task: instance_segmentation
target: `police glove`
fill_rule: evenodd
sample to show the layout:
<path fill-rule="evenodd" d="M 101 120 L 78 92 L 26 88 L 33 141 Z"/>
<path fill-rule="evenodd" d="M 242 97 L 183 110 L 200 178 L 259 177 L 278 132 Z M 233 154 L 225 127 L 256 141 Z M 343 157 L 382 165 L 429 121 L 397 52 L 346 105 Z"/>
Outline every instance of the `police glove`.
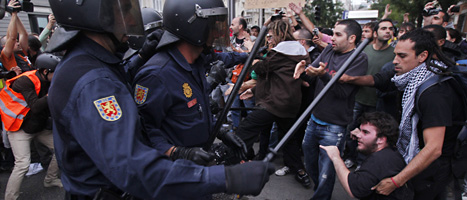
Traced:
<path fill-rule="evenodd" d="M 256 161 L 252 161 L 244 164 L 240 164 L 231 166 L 225 166 L 226 186 L 226 192 L 229 194 L 252 195 L 259 195 L 262 189 L 268 180 L 270 175 L 274 172 L 275 168 L 273 163 L 268 162 Z"/>
<path fill-rule="evenodd" d="M 162 36 L 163 32 L 163 30 L 162 29 L 158 29 L 154 31 L 147 35 L 145 42 L 144 42 L 142 47 L 139 51 L 139 54 L 140 56 L 144 61 L 145 62 L 151 58 L 156 52 L 157 51 L 156 48 Z"/>
<path fill-rule="evenodd" d="M 190 160 L 196 163 L 197 164 L 206 166 L 207 165 L 215 159 L 215 155 L 211 153 L 204 151 L 202 148 L 198 147 L 189 148 L 187 147 L 176 147 L 174 151 L 172 152 L 170 156 L 173 160 L 182 159 Z"/>
<path fill-rule="evenodd" d="M 218 138 L 226 145 L 230 148 L 231 148 L 234 153 L 236 157 L 242 160 L 246 160 L 246 156 L 247 152 L 248 152 L 247 147 L 243 140 L 241 138 L 234 134 L 226 131 L 220 131 L 218 135 Z"/>

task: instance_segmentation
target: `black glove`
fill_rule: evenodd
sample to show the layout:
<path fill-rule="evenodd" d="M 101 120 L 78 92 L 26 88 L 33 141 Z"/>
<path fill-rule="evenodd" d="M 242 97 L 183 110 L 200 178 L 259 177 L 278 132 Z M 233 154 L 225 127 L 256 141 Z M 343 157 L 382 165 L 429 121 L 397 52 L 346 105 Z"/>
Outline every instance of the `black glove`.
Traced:
<path fill-rule="evenodd" d="M 176 147 L 176 149 L 171 153 L 170 157 L 174 160 L 179 159 L 183 159 L 190 160 L 200 165 L 207 165 L 215 159 L 215 155 L 211 153 L 204 151 L 202 148 L 198 147 L 189 148 L 187 147 Z"/>
<path fill-rule="evenodd" d="M 218 135 L 218 138 L 225 144 L 230 148 L 231 148 L 234 153 L 236 157 L 242 160 L 246 160 L 246 155 L 248 151 L 247 147 L 243 140 L 241 138 L 234 134 L 226 131 L 220 131 Z"/>
<path fill-rule="evenodd" d="M 226 71 L 224 67 L 224 63 L 220 60 L 213 63 L 207 78 L 207 83 L 208 83 L 210 87 L 210 91 L 211 91 L 216 88 L 219 84 L 226 84 L 226 79 L 227 75 Z"/>
<path fill-rule="evenodd" d="M 248 163 L 231 166 L 226 166 L 225 169 L 227 194 L 254 195 L 259 195 L 262 189 L 266 183 L 269 179 L 269 175 L 271 175 L 275 170 L 274 164 L 269 162 L 256 161 L 246 162 Z"/>
<path fill-rule="evenodd" d="M 163 30 L 162 29 L 158 29 L 148 34 L 150 35 L 147 35 L 146 39 L 142 47 L 139 51 L 139 54 L 144 61 L 145 62 L 151 58 L 156 52 L 156 48 L 162 36 L 163 32 Z"/>

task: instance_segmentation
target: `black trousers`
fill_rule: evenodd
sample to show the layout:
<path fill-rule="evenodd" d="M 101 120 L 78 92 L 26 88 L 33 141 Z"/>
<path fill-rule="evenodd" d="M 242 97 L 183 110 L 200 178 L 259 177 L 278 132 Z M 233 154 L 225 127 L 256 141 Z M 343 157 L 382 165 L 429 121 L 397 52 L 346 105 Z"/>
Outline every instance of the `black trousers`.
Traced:
<path fill-rule="evenodd" d="M 261 141 L 265 138 L 269 138 L 270 130 L 273 122 L 277 123 L 279 134 L 280 140 L 295 122 L 295 118 L 280 118 L 263 109 L 261 110 L 255 110 L 249 114 L 248 114 L 247 118 L 242 121 L 239 126 L 236 133 L 246 144 L 249 150 L 257 139 L 260 134 L 264 134 Z M 300 151 L 299 151 L 301 144 L 299 134 L 294 134 L 284 145 L 282 149 L 283 150 L 284 164 L 290 168 L 294 172 L 300 169 L 305 169 L 302 161 Z M 259 145 L 265 145 L 264 143 Z"/>

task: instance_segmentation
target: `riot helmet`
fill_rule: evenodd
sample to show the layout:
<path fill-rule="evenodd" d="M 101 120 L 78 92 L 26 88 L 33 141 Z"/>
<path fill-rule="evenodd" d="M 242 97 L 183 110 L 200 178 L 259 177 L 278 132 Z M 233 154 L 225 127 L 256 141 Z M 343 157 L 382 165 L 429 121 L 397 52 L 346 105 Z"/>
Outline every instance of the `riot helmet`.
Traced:
<path fill-rule="evenodd" d="M 139 50 L 142 46 L 145 40 L 147 35 L 157 29 L 162 27 L 162 15 L 157 11 L 151 8 L 146 8 L 146 7 L 141 9 L 142 19 L 142 20 L 144 27 L 144 31 L 145 35 L 143 36 L 130 36 L 128 39 L 129 47 L 134 50 Z"/>
<path fill-rule="evenodd" d="M 174 36 L 196 46 L 212 45 L 221 46 L 227 46 L 229 43 L 228 26 L 227 17 L 228 11 L 222 0 L 166 0 L 163 9 L 163 19 L 164 28 L 172 34 L 167 34 L 170 38 L 174 39 Z"/>
<path fill-rule="evenodd" d="M 111 33 L 118 39 L 125 35 L 144 35 L 139 3 L 139 0 L 49 0 L 50 5 L 58 24 L 66 28 L 81 30 L 86 30 L 105 33 Z"/>
<path fill-rule="evenodd" d="M 52 54 L 48 53 L 42 53 L 36 58 L 35 65 L 36 69 L 38 69 L 42 74 L 43 72 L 43 70 L 47 70 L 46 74 L 45 75 L 45 79 L 48 81 L 52 81 L 47 78 L 49 74 L 54 72 L 56 68 L 56 67 L 61 60 L 61 58 Z"/>

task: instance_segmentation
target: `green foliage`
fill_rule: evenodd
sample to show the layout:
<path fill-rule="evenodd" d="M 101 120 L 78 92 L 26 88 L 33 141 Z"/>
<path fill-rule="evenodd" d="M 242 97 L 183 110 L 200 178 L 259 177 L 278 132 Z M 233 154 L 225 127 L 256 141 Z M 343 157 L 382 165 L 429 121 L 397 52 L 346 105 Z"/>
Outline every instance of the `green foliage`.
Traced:
<path fill-rule="evenodd" d="M 333 28 L 335 23 L 338 21 L 336 20 L 342 19 L 342 15 L 344 10 L 343 8 L 343 4 L 341 2 L 333 3 L 332 1 L 328 0 L 312 0 L 314 1 L 307 0 L 305 5 L 303 8 L 305 14 L 316 26 L 326 28 Z M 315 20 L 314 9 L 314 8 L 319 5 L 321 9 L 321 19 L 322 20 L 318 21 Z"/>
<path fill-rule="evenodd" d="M 409 21 L 416 24 L 420 28 L 423 18 L 421 14 L 423 10 L 426 3 L 431 2 L 431 0 L 382 0 L 378 1 L 373 1 L 374 4 L 370 7 L 373 9 L 377 9 L 380 13 L 381 18 L 384 13 L 385 5 L 389 3 L 392 10 L 392 14 L 388 17 L 394 20 L 396 20 L 401 24 L 403 20 L 403 13 L 409 13 Z M 447 10 L 451 4 L 457 4 L 460 0 L 438 0 L 443 9 L 443 10 Z"/>

